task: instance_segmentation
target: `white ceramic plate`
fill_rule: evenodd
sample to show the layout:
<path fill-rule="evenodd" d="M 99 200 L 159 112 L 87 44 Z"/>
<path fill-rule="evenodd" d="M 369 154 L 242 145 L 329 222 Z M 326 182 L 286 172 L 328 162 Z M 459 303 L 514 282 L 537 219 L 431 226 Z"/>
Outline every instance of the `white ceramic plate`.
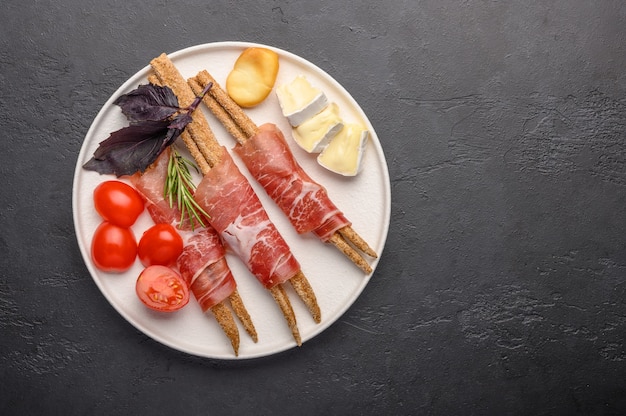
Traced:
<path fill-rule="evenodd" d="M 237 281 L 240 293 L 251 315 L 259 335 L 258 343 L 254 343 L 240 326 L 241 340 L 239 356 L 235 358 L 229 342 L 212 316 L 203 314 L 193 297 L 184 309 L 168 314 L 151 311 L 140 303 L 134 292 L 135 281 L 142 268 L 138 260 L 128 272 L 121 274 L 105 273 L 95 268 L 90 257 L 91 237 L 101 220 L 93 208 L 92 191 L 100 182 L 115 178 L 84 170 L 82 166 L 90 158 L 100 142 L 127 123 L 119 108 L 112 103 L 118 96 L 146 83 L 150 68 L 146 66 L 124 83 L 104 105 L 89 129 L 78 157 L 73 186 L 73 217 L 80 250 L 88 269 L 104 296 L 121 315 L 143 333 L 172 348 L 194 355 L 219 359 L 242 359 L 266 356 L 292 348 L 296 345 L 280 311 L 269 294 L 236 257 L 228 253 L 227 259 Z M 346 178 L 325 170 L 317 164 L 315 157 L 302 151 L 291 139 L 291 129 L 281 112 L 274 92 L 263 103 L 247 112 L 255 123 L 274 122 L 284 132 L 297 159 L 311 177 L 325 186 L 332 200 L 353 223 L 353 227 L 380 255 L 383 251 L 390 221 L 390 183 L 385 157 L 377 135 L 362 109 L 342 86 L 326 73 L 311 63 L 291 53 L 264 45 L 236 42 L 223 42 L 195 46 L 168 54 L 184 77 L 188 78 L 206 68 L 222 86 L 238 55 L 249 46 L 261 46 L 275 50 L 280 56 L 280 68 L 276 85 L 286 83 L 303 73 L 312 84 L 323 90 L 331 101 L 338 104 L 344 121 L 361 121 L 368 127 L 371 134 L 364 158 L 362 172 L 355 177 Z M 289 292 L 296 315 L 303 343 L 320 333 L 336 321 L 354 302 L 362 292 L 371 277 L 366 275 L 329 244 L 322 243 L 312 235 L 298 235 L 284 216 L 255 181 L 250 179 L 270 215 L 300 263 L 317 296 L 322 313 L 322 323 L 315 324 L 303 304 L 293 292 Z M 202 108 L 219 141 L 230 150 L 236 143 L 206 109 Z M 133 227 L 137 239 L 152 222 L 146 212 Z M 249 176 L 243 164 L 238 163 L 242 172 Z M 375 270 L 378 260 L 374 259 L 370 263 Z"/>

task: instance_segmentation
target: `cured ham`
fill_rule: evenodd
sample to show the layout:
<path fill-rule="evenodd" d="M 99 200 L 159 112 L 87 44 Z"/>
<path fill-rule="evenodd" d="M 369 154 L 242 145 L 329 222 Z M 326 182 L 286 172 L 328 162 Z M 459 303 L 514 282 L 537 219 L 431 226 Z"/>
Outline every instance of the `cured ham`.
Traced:
<path fill-rule="evenodd" d="M 273 124 L 267 123 L 259 127 L 255 135 L 235 147 L 235 151 L 243 160 L 251 174 L 263 187 L 268 194 L 286 215 L 298 233 L 314 232 L 325 243 L 335 232 L 351 224 L 343 214 L 329 198 L 325 188 L 313 180 L 301 167 L 294 158 L 282 132 Z"/>
<path fill-rule="evenodd" d="M 201 308 L 204 312 L 228 298 L 236 287 L 236 283 L 225 258 L 225 251 L 217 233 L 213 228 L 209 227 L 193 234 L 188 240 L 177 262 L 181 274 L 191 289 Z"/>
<path fill-rule="evenodd" d="M 164 187 L 167 174 L 169 156 L 171 151 L 168 147 L 157 159 L 143 174 L 137 173 L 131 176 L 130 180 L 134 187 L 142 194 L 146 201 L 146 208 L 155 223 L 167 223 L 172 225 L 181 230 L 191 230 L 191 225 L 188 220 L 181 224 L 181 212 L 176 205 L 171 206 L 164 196 Z"/>
<path fill-rule="evenodd" d="M 245 176 L 243 176 L 227 151 L 222 147 L 221 161 L 206 173 L 196 189 L 195 199 L 210 217 L 210 223 L 220 234 L 224 242 L 244 262 L 259 281 L 268 289 L 287 281 L 300 271 L 300 266 L 274 224 L 269 218 L 258 197 Z"/>
<path fill-rule="evenodd" d="M 183 251 L 177 260 L 178 268 L 200 306 L 203 312 L 212 311 L 220 325 L 231 341 L 235 354 L 238 354 L 239 340 L 238 330 L 232 316 L 224 304 L 228 298 L 235 313 L 252 339 L 257 342 L 256 331 L 248 313 L 237 291 L 237 285 L 225 257 L 225 250 L 217 232 L 211 226 L 193 231 L 190 223 L 187 219 L 181 224 L 181 212 L 175 205 L 171 207 L 163 194 L 169 157 L 171 149 L 167 148 L 144 174 L 135 174 L 130 178 L 131 182 L 147 201 L 147 209 L 155 223 L 167 223 L 180 227 L 180 233 L 184 241 Z"/>

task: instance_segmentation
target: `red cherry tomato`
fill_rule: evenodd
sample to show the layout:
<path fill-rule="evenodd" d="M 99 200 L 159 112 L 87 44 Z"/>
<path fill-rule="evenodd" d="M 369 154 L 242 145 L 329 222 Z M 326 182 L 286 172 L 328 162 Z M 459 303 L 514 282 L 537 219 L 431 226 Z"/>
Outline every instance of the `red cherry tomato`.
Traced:
<path fill-rule="evenodd" d="M 144 266 L 158 265 L 169 266 L 173 265 L 182 252 L 183 248 L 183 241 L 176 228 L 169 224 L 156 224 L 144 232 L 139 242 L 138 249 L 138 255 L 141 262 Z"/>
<path fill-rule="evenodd" d="M 129 227 L 134 224 L 138 217 L 144 211 L 144 201 L 141 195 L 131 186 L 121 181 L 110 180 L 102 183 L 95 188 L 93 193 L 95 209 L 104 220 L 116 225 L 123 227 Z"/>
<path fill-rule="evenodd" d="M 135 260 L 137 252 L 137 245 L 135 237 L 132 231 L 128 228 L 118 226 L 105 221 L 98 226 L 95 232 L 92 240 L 91 253 L 92 260 L 98 269 L 109 272 L 123 272 L 129 269 L 133 264 Z"/>
<path fill-rule="evenodd" d="M 190 296 L 188 287 L 183 278 L 175 271 L 169 267 L 158 265 L 148 267 L 142 271 L 138 277 L 136 284 L 136 292 L 140 300 L 148 307 L 157 311 L 170 312 L 175 311 L 180 309 L 188 303 Z"/>

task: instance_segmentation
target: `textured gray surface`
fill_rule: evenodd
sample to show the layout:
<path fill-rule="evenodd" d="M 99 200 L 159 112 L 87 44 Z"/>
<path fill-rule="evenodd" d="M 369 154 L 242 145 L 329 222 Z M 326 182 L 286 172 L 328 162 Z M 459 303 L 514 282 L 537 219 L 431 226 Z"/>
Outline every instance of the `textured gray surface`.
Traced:
<path fill-rule="evenodd" d="M 244 414 L 624 414 L 626 410 L 626 71 L 626 7 L 622 1 L 558 1 L 542 2 L 450 1 L 344 2 L 287 1 L 137 2 L 94 0 L 21 1 L 3 0 L 0 6 L 0 124 L 3 134 L 2 154 L 0 317 L 0 414 Z M 392 220 L 386 249 L 373 279 L 357 302 L 337 323 L 299 349 L 263 359 L 233 363 L 201 359 L 166 348 L 134 329 L 108 304 L 91 279 L 78 252 L 71 215 L 72 175 L 82 140 L 99 109 L 117 87 L 159 53 L 219 40 L 253 41 L 280 47 L 312 61 L 341 82 L 363 107 L 377 131 L 387 157 L 392 183 Z"/>

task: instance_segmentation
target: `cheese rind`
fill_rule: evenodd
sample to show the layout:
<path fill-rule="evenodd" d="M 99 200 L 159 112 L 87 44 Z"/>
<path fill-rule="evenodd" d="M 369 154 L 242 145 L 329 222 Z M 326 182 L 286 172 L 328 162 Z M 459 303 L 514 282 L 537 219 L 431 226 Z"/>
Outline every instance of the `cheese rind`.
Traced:
<path fill-rule="evenodd" d="M 335 103 L 331 103 L 320 112 L 305 121 L 297 127 L 293 128 L 293 135 L 296 142 L 301 148 L 310 153 L 316 153 L 321 152 L 343 127 L 343 122 L 339 114 L 339 108 Z"/>
<path fill-rule="evenodd" d="M 317 157 L 318 164 L 331 171 L 344 176 L 355 176 L 360 172 L 362 159 L 364 154 L 369 135 L 369 131 L 358 124 L 346 124 L 343 128 Z"/>
<path fill-rule="evenodd" d="M 276 93 L 282 113 L 288 120 L 292 127 L 298 126 L 321 111 L 329 104 L 326 95 L 320 90 L 312 86 L 303 75 L 299 75 L 290 83 L 281 85 L 276 88 Z"/>

